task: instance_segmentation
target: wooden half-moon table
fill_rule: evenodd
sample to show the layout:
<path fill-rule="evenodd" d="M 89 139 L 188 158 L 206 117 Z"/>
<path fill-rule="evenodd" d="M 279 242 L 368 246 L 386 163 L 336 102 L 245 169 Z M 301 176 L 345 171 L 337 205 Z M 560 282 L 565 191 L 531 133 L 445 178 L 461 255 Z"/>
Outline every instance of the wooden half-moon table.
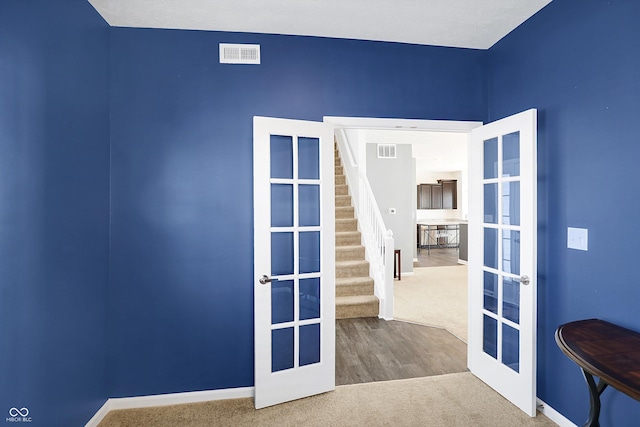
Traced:
<path fill-rule="evenodd" d="M 557 344 L 563 353 L 577 364 L 581 369 L 588 386 L 590 395 L 590 413 L 585 427 L 599 427 L 600 396 L 605 389 L 609 385 L 635 399 L 640 401 L 640 333 L 619 326 L 608 322 L 596 319 L 587 319 L 568 323 L 560 326 L 556 331 L 555 338 Z M 594 376 L 599 378 L 598 384 L 594 381 Z"/>

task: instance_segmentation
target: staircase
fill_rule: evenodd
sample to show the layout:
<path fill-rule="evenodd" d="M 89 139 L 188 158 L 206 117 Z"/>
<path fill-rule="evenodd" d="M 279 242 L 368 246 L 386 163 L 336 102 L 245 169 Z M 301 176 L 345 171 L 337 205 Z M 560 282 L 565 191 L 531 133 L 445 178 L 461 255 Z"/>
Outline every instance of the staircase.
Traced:
<path fill-rule="evenodd" d="M 336 319 L 370 317 L 378 317 L 379 311 L 379 300 L 374 294 L 374 282 L 369 273 L 369 263 L 365 258 L 365 249 L 361 242 L 361 234 L 358 230 L 358 223 L 355 217 L 354 209 L 337 147 L 335 151 L 335 204 L 336 238 Z"/>

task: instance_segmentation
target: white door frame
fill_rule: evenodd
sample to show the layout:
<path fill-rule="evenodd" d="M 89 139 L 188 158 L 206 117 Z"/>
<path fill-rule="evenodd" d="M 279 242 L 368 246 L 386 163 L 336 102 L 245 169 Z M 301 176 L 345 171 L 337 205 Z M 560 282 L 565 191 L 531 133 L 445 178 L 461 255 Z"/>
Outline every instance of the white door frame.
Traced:
<path fill-rule="evenodd" d="M 483 122 L 473 121 L 437 120 L 387 118 L 337 117 L 339 116 L 324 116 L 323 121 L 332 124 L 336 131 L 353 130 L 373 130 L 425 132 L 449 133 L 464 134 L 470 136 L 471 130 L 483 125 Z M 359 169 L 359 173 L 366 175 L 366 151 L 364 142 L 362 140 L 358 149 L 358 158 L 349 150 L 343 158 L 344 163 L 350 162 L 351 167 Z M 393 306 L 391 309 L 384 318 L 393 318 Z M 413 219 L 412 229 L 416 229 L 417 218 L 414 214 Z M 414 251 L 409 255 L 415 257 L 415 246 L 416 242 L 414 240 Z M 403 274 L 412 274 L 403 272 Z"/>

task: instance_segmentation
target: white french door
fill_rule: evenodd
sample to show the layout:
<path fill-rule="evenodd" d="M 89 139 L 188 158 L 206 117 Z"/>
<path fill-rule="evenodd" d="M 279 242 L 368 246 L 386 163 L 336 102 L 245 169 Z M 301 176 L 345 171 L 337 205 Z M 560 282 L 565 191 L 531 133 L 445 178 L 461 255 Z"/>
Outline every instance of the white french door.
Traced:
<path fill-rule="evenodd" d="M 537 178 L 537 111 L 532 109 L 480 127 L 472 130 L 469 151 L 469 324 L 468 363 L 470 371 L 532 417 L 536 415 L 536 300 L 537 262 L 536 258 L 537 222 L 536 184 Z"/>
<path fill-rule="evenodd" d="M 260 408 L 328 391 L 335 390 L 335 246 L 334 151 L 333 126 L 323 123 L 261 117 L 254 117 L 254 259 L 255 407 Z"/>

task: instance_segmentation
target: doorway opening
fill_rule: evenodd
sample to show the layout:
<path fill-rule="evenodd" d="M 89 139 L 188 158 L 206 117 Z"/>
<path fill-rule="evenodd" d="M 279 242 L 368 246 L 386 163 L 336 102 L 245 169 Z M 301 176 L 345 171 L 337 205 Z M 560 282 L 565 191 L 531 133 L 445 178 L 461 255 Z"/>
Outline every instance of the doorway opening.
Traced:
<path fill-rule="evenodd" d="M 336 377 L 338 385 L 346 374 L 351 382 L 375 381 L 367 371 L 356 366 L 358 353 L 354 346 L 367 347 L 374 350 L 376 360 L 363 360 L 362 364 L 373 364 L 385 379 L 405 378 L 406 366 L 396 366 L 396 378 L 381 361 L 395 356 L 384 353 L 400 346 L 405 355 L 416 354 L 441 360 L 428 360 L 429 369 L 416 369 L 416 377 L 466 371 L 467 276 L 466 266 L 458 263 L 458 246 L 429 249 L 420 246 L 419 221 L 430 218 L 447 220 L 466 219 L 467 157 L 469 131 L 482 123 L 419 120 L 345 118 L 325 117 L 325 121 L 333 124 L 336 132 L 351 143 L 342 159 L 360 172 L 373 178 L 378 171 L 367 160 L 378 145 L 412 145 L 407 158 L 409 182 L 390 183 L 390 187 L 405 185 L 408 196 L 396 206 L 387 206 L 384 196 L 378 202 L 382 215 L 387 217 L 397 243 L 408 263 L 402 266 L 402 281 L 394 281 L 396 305 L 395 321 L 387 322 L 376 319 L 362 319 L 337 323 L 336 352 L 345 351 L 352 372 L 340 372 L 340 357 L 337 353 Z M 456 210 L 424 211 L 418 209 L 416 198 L 418 185 L 426 174 L 443 178 L 455 178 L 459 184 Z M 444 292 L 424 291 L 433 280 L 424 277 L 428 270 L 431 276 L 438 275 L 451 284 Z M 449 347 L 446 351 L 437 349 L 431 354 L 412 345 L 416 341 Z M 429 304 L 435 307 L 457 307 L 452 310 L 443 310 L 443 316 L 435 315 Z M 399 212 L 409 213 L 402 223 L 396 221 Z M 448 273 L 441 268 L 429 269 L 427 265 L 457 269 Z M 454 322 L 450 320 L 452 312 L 460 318 Z M 408 363 L 419 365 L 424 361 L 414 360 Z M 405 344 L 391 341 L 395 339 L 404 340 Z M 386 182 L 394 181 L 387 173 Z M 421 265 L 420 258 L 425 258 L 426 265 Z M 399 149 L 396 158 L 403 153 Z"/>

